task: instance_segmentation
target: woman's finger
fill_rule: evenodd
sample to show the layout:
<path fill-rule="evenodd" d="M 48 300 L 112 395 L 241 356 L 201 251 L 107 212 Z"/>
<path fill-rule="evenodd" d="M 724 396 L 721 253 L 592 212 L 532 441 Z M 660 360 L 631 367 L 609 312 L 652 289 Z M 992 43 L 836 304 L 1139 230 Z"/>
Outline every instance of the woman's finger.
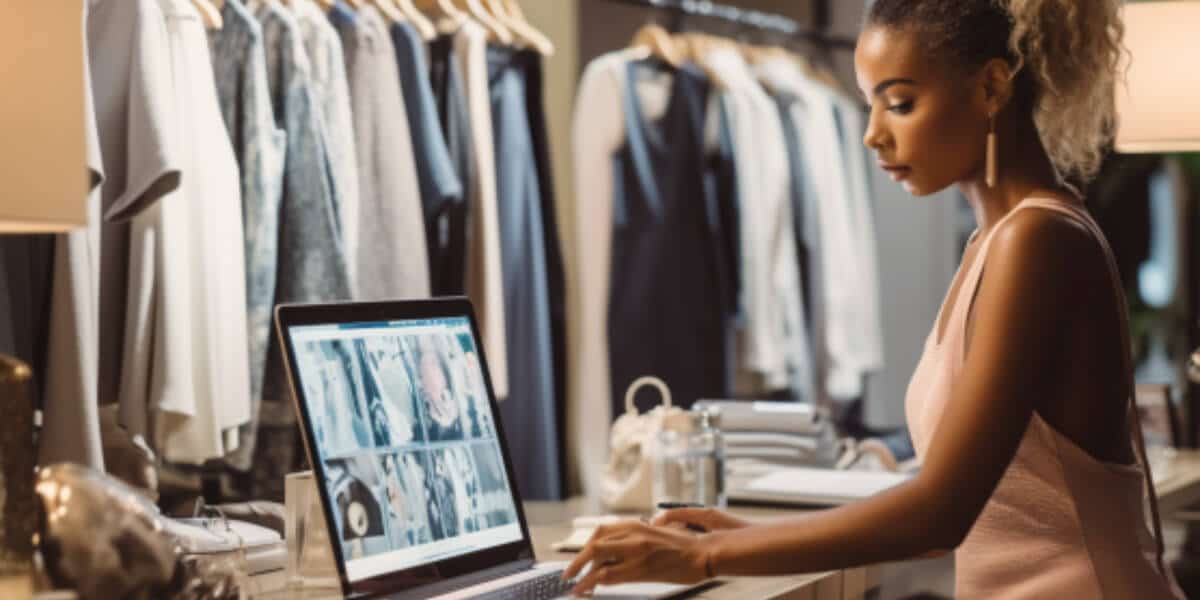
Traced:
<path fill-rule="evenodd" d="M 595 531 L 584 548 L 563 573 L 563 579 L 568 580 L 576 576 L 591 561 L 601 562 L 610 557 L 597 554 L 598 543 L 612 543 L 626 538 L 629 534 L 647 529 L 646 525 L 640 521 L 631 520 L 629 521 L 597 527 Z"/>
<path fill-rule="evenodd" d="M 579 554 L 564 571 L 562 575 L 562 580 L 566 581 L 575 577 L 592 559 L 594 555 L 594 539 L 589 542 Z"/>
<path fill-rule="evenodd" d="M 710 509 L 704 508 L 682 508 L 680 509 L 674 509 L 663 512 L 652 520 L 652 525 L 657 526 L 665 526 L 675 524 L 684 524 L 688 523 L 705 524 L 711 519 L 710 514 Z"/>

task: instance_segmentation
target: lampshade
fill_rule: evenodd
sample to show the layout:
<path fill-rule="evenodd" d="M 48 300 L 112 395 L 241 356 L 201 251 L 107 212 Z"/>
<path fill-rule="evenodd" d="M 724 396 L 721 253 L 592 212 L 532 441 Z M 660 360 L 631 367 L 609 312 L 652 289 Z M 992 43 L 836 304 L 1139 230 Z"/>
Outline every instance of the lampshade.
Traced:
<path fill-rule="evenodd" d="M 84 117 L 84 62 L 82 8 L 81 2 L 41 1 L 4 2 L 4 13 L 0 20 L 0 233 L 56 232 L 85 225 L 87 182 Z"/>
<path fill-rule="evenodd" d="M 1200 69 L 1195 65 L 1200 56 L 1200 2 L 1189 0 L 1128 3 L 1123 9 L 1126 43 L 1130 53 L 1126 79 L 1117 83 L 1116 100 L 1119 123 L 1115 147 L 1119 152 L 1134 153 L 1200 151 Z"/>

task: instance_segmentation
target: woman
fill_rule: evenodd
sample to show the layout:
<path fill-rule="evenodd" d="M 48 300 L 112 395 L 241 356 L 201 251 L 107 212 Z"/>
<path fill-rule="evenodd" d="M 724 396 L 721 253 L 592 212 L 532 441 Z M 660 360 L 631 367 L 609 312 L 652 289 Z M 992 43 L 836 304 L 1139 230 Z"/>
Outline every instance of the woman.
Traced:
<path fill-rule="evenodd" d="M 438 350 L 434 338 L 422 338 L 419 343 L 418 378 L 421 397 L 425 404 L 427 420 L 426 424 L 428 441 L 442 441 L 463 439 L 463 430 L 459 419 L 460 413 L 460 406 L 456 398 L 450 374 L 445 359 Z"/>
<path fill-rule="evenodd" d="M 697 581 L 719 575 L 770 575 L 828 570 L 956 552 L 957 598 L 1182 598 L 1162 563 L 1160 523 L 1154 509 L 1152 537 L 1142 511 L 1144 449 L 1131 403 L 1132 388 L 1125 306 L 1107 244 L 1075 189 L 1094 175 L 1114 126 L 1113 92 L 1123 35 L 1116 0 L 876 0 L 854 51 L 858 83 L 871 109 L 864 143 L 877 154 L 880 165 L 917 197 L 957 185 L 974 207 L 978 224 L 908 389 L 907 420 L 924 467 L 910 482 L 862 502 L 767 524 L 751 524 L 716 510 L 671 510 L 650 525 L 638 523 L 602 528 L 564 574 L 569 579 L 594 564 L 575 589 L 581 593 L 598 584 L 640 580 Z M 680 528 L 681 523 L 697 523 L 710 531 L 696 536 Z"/>

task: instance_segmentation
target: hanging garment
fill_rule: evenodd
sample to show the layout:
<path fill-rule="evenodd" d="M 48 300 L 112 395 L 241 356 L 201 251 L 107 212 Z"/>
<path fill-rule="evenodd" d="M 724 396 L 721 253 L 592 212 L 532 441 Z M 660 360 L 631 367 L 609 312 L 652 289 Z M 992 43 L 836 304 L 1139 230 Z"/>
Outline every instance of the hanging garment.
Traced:
<path fill-rule="evenodd" d="M 338 229 L 337 204 L 329 175 L 330 166 L 316 98 L 312 88 L 311 69 L 298 26 L 292 16 L 274 3 L 263 3 L 256 15 L 262 28 L 268 79 L 276 123 L 286 134 L 287 141 L 278 253 L 276 303 L 348 300 L 350 294 L 347 265 Z M 294 421 L 277 341 L 272 337 L 269 347 L 263 398 L 274 405 L 269 412 L 265 405 L 263 420 L 291 426 Z"/>
<path fill-rule="evenodd" d="M 1156 548 L 1145 518 L 1143 492 L 1149 466 L 1144 464 L 1123 465 L 1099 461 L 1034 412 L 1014 457 L 963 543 L 956 550 L 956 598 L 1183 598 L 1168 572 L 1156 572 Z M 976 291 L 985 273 L 988 249 L 994 235 L 1009 217 L 1023 209 L 1036 208 L 1058 212 L 1090 231 L 1108 259 L 1111 285 L 1124 320 L 1126 307 L 1111 251 L 1094 221 L 1085 210 L 1061 200 L 1026 198 L 989 229 L 971 263 L 960 265 L 961 283 L 950 307 L 945 299 L 911 380 L 906 399 L 907 420 L 919 458 L 927 453 L 945 409 L 954 401 L 953 390 L 966 358 L 968 321 Z M 1130 352 L 1126 324 L 1121 324 L 1122 353 Z M 1145 462 L 1136 431 L 1134 449 Z M 1127 365 L 1129 394 L 1133 393 L 1131 368 Z M 1135 411 L 1131 410 L 1131 427 L 1140 427 Z M 1073 402 L 1094 402 L 1095 398 L 1074 398 Z"/>
<path fill-rule="evenodd" d="M 454 48 L 454 37 L 441 35 L 430 43 L 429 77 L 441 127 L 450 160 L 463 191 L 456 203 L 443 205 L 438 221 L 437 251 L 431 250 L 430 256 L 432 293 L 436 296 L 466 294 L 466 268 L 470 214 L 466 186 L 476 178 L 472 150 L 473 138 L 461 65 Z"/>
<path fill-rule="evenodd" d="M 394 23 L 391 27 L 391 37 L 395 48 L 400 80 L 405 93 L 404 102 L 412 137 L 412 143 L 424 214 L 425 231 L 429 260 L 432 295 L 461 293 L 462 281 L 461 267 L 452 264 L 453 252 L 458 251 L 461 259 L 461 248 L 455 248 L 456 238 L 450 227 L 457 226 L 465 229 L 465 222 L 455 223 L 451 216 L 464 201 L 463 187 L 451 158 L 431 85 L 423 41 L 417 32 L 408 23 Z M 463 240 L 463 234 L 456 239 Z"/>
<path fill-rule="evenodd" d="M 167 35 L 163 16 L 155 0 L 98 0 L 89 3 L 86 32 L 91 85 L 105 177 L 101 190 L 101 209 L 105 222 L 101 231 L 99 290 L 98 402 L 105 404 L 118 402 L 125 336 L 130 249 L 128 220 L 180 185 L 178 149 L 172 134 L 175 123 Z"/>
<path fill-rule="evenodd" d="M 158 0 L 167 26 L 167 55 L 171 61 L 173 97 L 181 171 L 187 174 L 178 189 L 134 219 L 131 238 L 129 311 L 125 338 L 127 351 L 122 370 L 120 422 L 131 434 L 148 436 L 164 460 L 178 463 L 201 464 L 237 448 L 236 428 L 250 421 L 250 381 L 248 353 L 244 247 L 228 240 L 244 240 L 238 169 L 220 114 L 204 26 L 195 8 L 184 0 Z"/>
<path fill-rule="evenodd" d="M 664 67 L 655 62 L 628 62 L 622 102 L 627 140 L 614 158 L 615 180 L 612 215 L 612 261 L 608 324 L 609 356 L 612 390 L 624 390 L 637 378 L 650 373 L 666 381 L 678 406 L 687 407 L 699 399 L 719 394 L 726 384 L 726 308 L 718 274 L 723 256 L 710 228 L 716 217 L 710 214 L 705 189 L 705 128 L 710 86 L 703 74 L 691 65 L 672 72 L 667 110 L 659 120 L 646 119 L 637 92 L 640 75 L 659 74 Z M 624 411 L 623 400 L 614 396 L 612 403 L 614 416 Z"/>
<path fill-rule="evenodd" d="M 735 138 L 734 150 L 737 164 L 740 208 L 741 274 L 744 311 L 740 362 L 749 377 L 738 386 L 741 392 L 752 393 L 797 388 L 797 382 L 811 376 L 811 357 L 804 323 L 795 238 L 791 228 L 793 220 L 786 146 L 777 107 L 754 77 L 749 67 L 735 50 L 717 49 L 703 59 L 713 76 L 719 78 Z"/>
<path fill-rule="evenodd" d="M 208 34 L 219 103 L 240 170 L 243 225 L 245 240 L 248 335 L 251 381 L 251 422 L 240 430 L 238 449 L 227 458 L 229 464 L 241 471 L 250 470 L 257 436 L 268 344 L 270 339 L 277 281 L 279 224 L 286 146 L 286 133 L 276 127 L 267 77 L 265 52 L 261 28 L 240 0 L 226 0 L 222 9 L 223 27 Z"/>
<path fill-rule="evenodd" d="M 487 32 L 472 21 L 465 21 L 454 35 L 455 50 L 462 63 L 471 129 L 474 179 L 467 183 L 469 209 L 471 213 L 467 267 L 467 291 L 474 305 L 482 338 L 482 345 L 492 373 L 495 393 L 500 398 L 508 398 L 510 389 L 507 344 L 505 290 L 501 259 L 501 231 L 497 192 L 497 176 L 487 53 Z"/>
<path fill-rule="evenodd" d="M 568 438 L 573 444 L 568 455 L 575 457 L 569 468 L 572 480 L 578 482 L 585 494 L 599 494 L 601 469 L 607 460 L 608 428 L 597 427 L 596 423 L 611 423 L 616 413 L 611 412 L 613 390 L 610 386 L 608 323 L 613 229 L 604 224 L 613 223 L 614 156 L 623 145 L 626 133 L 622 107 L 626 74 L 625 65 L 631 60 L 645 58 L 647 53 L 639 49 L 625 49 L 597 57 L 585 68 L 577 92 L 572 125 L 574 184 L 574 221 L 571 257 L 574 261 L 572 284 L 568 292 L 567 311 L 575 322 L 574 337 L 568 356 Z"/>
<path fill-rule="evenodd" d="M 100 192 L 104 177 L 95 117 L 89 66 L 85 58 L 84 106 L 89 192 L 87 198 L 87 226 L 56 237 L 55 242 L 47 351 L 42 399 L 44 425 L 39 440 L 39 464 L 71 462 L 104 472 L 97 397 L 98 327 L 100 212 Z M 89 3 L 84 2 L 83 20 L 86 25 Z"/>
<path fill-rule="evenodd" d="M 862 141 L 865 130 L 864 116 L 859 106 L 840 95 L 835 94 L 835 123 L 838 127 L 845 167 L 843 173 L 848 181 L 849 196 L 846 206 L 851 220 L 856 254 L 859 292 L 851 305 L 857 330 L 850 339 L 856 360 L 851 369 L 834 369 L 830 375 L 832 388 L 846 390 L 839 394 L 843 397 L 857 398 L 863 396 L 864 376 L 883 368 L 883 347 L 875 221 L 869 185 L 870 178 L 865 151 Z"/>
<path fill-rule="evenodd" d="M 510 451 L 515 458 L 518 484 L 526 497 L 551 500 L 562 499 L 561 450 L 558 444 L 559 408 L 556 395 L 548 266 L 548 238 L 542 214 L 542 191 L 526 98 L 526 71 L 519 53 L 509 48 L 491 47 L 488 51 L 489 86 L 496 161 L 495 167 L 508 354 L 509 396 L 500 406 L 504 421 L 515 425 L 506 430 Z"/>
<path fill-rule="evenodd" d="M 712 350 L 723 356 L 720 378 L 713 378 L 713 388 L 706 391 L 706 396 L 724 398 L 733 396 L 738 371 L 736 330 L 744 311 L 741 301 L 741 269 L 740 198 L 734 141 L 728 105 L 723 98 L 710 93 L 706 130 L 705 195 L 708 234 L 710 247 L 714 249 L 713 267 L 717 288 L 712 291 L 720 302 L 724 323 L 721 332 L 721 346 Z"/>
<path fill-rule="evenodd" d="M 525 82 L 526 110 L 541 200 L 540 208 L 546 258 L 546 274 L 548 290 L 552 368 L 554 376 L 554 398 L 557 418 L 554 430 L 557 434 L 560 457 L 564 454 L 568 442 L 566 410 L 567 386 L 567 362 L 566 288 L 562 246 L 559 235 L 558 208 L 555 195 L 544 101 L 543 56 L 534 50 L 524 49 L 514 57 L 517 64 L 522 66 Z M 565 481 L 566 473 L 565 461 L 560 459 L 559 479 Z"/>
<path fill-rule="evenodd" d="M 312 70 L 312 87 L 326 141 L 326 148 L 330 166 L 330 177 L 337 203 L 342 245 L 347 258 L 357 256 L 360 240 L 360 199 L 358 163 L 356 152 L 349 86 L 343 49 L 337 32 L 317 4 L 309 0 L 290 4 L 301 33 Z M 356 288 L 356 261 L 347 259 L 352 293 Z"/>
<path fill-rule="evenodd" d="M 430 286 L 424 223 L 409 121 L 404 109 L 404 94 L 400 84 L 395 53 L 384 18 L 375 7 L 368 4 L 358 10 L 356 20 L 351 21 L 341 12 L 330 13 L 330 17 L 342 40 L 349 79 L 356 149 L 360 162 L 360 204 L 359 249 L 355 259 L 359 282 L 357 298 L 364 300 L 380 300 L 428 297 Z"/>
<path fill-rule="evenodd" d="M 819 393 L 838 399 L 851 399 L 861 395 L 863 366 L 869 362 L 859 351 L 862 345 L 853 338 L 864 335 L 862 324 L 858 322 L 860 295 L 869 292 L 864 286 L 863 249 L 854 228 L 864 225 L 855 221 L 856 209 L 850 208 L 855 201 L 849 188 L 847 158 L 837 123 L 836 100 L 829 89 L 806 78 L 792 62 L 784 60 L 771 60 L 758 66 L 759 76 L 769 79 L 773 88 L 796 97 L 802 108 L 793 110 L 801 143 L 807 158 L 806 181 L 811 182 L 818 205 L 813 211 L 815 218 L 806 217 L 805 223 L 814 230 L 808 247 L 816 254 L 813 267 L 815 324 L 814 333 L 822 342 L 816 346 L 822 358 L 822 370 L 819 376 Z"/>
<path fill-rule="evenodd" d="M 819 240 L 819 230 L 811 225 L 815 222 L 816 193 L 806 171 L 807 160 L 799 132 L 799 124 L 803 117 L 803 107 L 797 98 L 786 92 L 779 92 L 774 97 L 779 113 L 787 150 L 791 185 L 790 190 L 793 222 L 790 234 L 795 237 L 801 294 L 801 304 L 804 311 L 804 318 L 800 325 L 803 330 L 803 336 L 808 345 L 808 354 L 811 358 L 808 368 L 797 373 L 794 388 L 800 398 L 808 402 L 824 404 L 823 398 L 818 395 L 818 376 L 824 363 L 820 338 L 814 334 L 815 323 L 819 318 L 818 308 L 813 305 L 816 300 L 813 288 L 819 281 L 814 275 L 814 240 Z M 799 118 L 795 111 L 800 111 Z"/>
<path fill-rule="evenodd" d="M 324 302 L 346 300 L 351 297 L 348 263 L 338 228 L 339 207 L 330 175 L 330 165 L 326 139 L 319 114 L 320 108 L 312 88 L 310 65 L 296 21 L 276 3 L 263 3 L 256 15 L 262 27 L 268 78 L 276 124 L 285 131 L 287 140 L 283 198 L 281 206 L 276 302 Z M 269 345 L 259 429 L 260 440 L 255 451 L 252 491 L 253 497 L 278 500 L 283 497 L 283 477 L 300 466 L 299 443 L 278 341 L 272 336 Z"/>

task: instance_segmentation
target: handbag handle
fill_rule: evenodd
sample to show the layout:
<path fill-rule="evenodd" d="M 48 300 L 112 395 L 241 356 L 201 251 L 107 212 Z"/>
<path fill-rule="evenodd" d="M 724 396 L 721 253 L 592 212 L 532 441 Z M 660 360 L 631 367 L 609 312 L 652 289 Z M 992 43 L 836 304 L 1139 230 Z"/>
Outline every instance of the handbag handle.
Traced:
<path fill-rule="evenodd" d="M 672 408 L 672 397 L 669 389 L 665 382 L 659 378 L 654 376 L 643 376 L 634 381 L 627 389 L 625 396 L 626 413 L 631 413 L 635 416 L 639 414 L 638 410 L 634 402 L 635 395 L 641 388 L 648 385 L 654 387 L 658 390 L 663 404 L 668 408 Z"/>

